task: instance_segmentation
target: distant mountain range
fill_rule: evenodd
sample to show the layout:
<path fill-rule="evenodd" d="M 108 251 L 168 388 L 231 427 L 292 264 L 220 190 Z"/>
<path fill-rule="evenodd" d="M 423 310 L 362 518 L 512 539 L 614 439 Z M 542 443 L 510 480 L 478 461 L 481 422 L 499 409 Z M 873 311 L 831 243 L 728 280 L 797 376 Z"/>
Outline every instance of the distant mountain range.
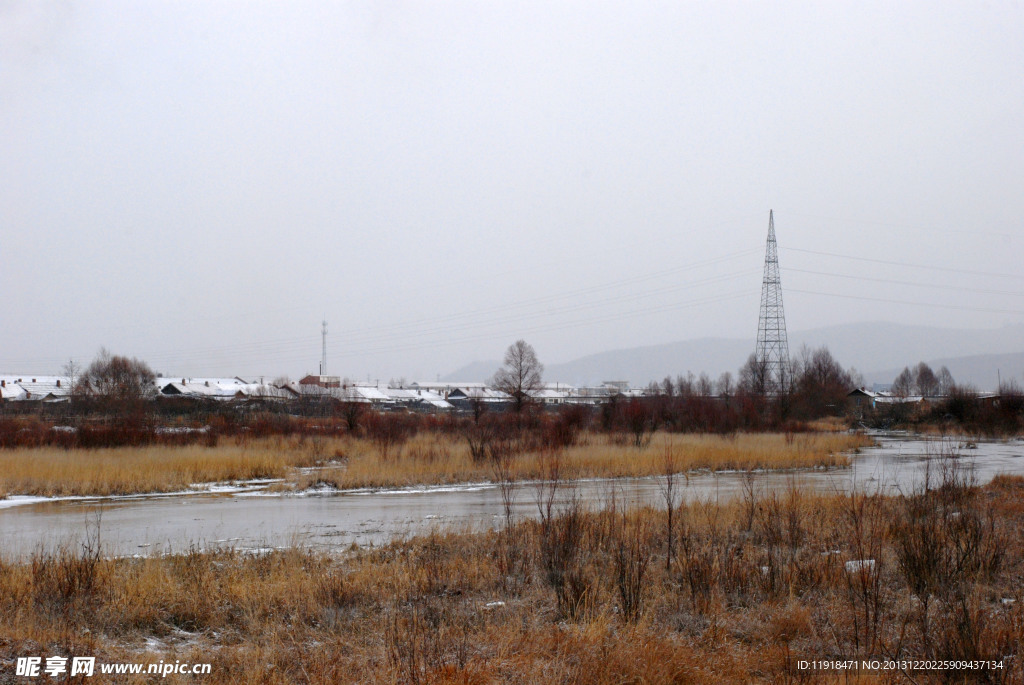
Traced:
<path fill-rule="evenodd" d="M 986 330 L 949 329 L 880 322 L 867 322 L 792 332 L 789 337 L 791 355 L 795 356 L 803 344 L 813 348 L 825 345 L 843 366 L 859 369 L 867 384 L 891 382 L 903 367 L 925 361 L 936 369 L 946 365 L 958 383 L 970 383 L 980 389 L 996 389 L 998 374 L 1004 381 L 1011 377 L 1024 386 L 1024 323 Z M 714 379 L 726 370 L 736 374 L 754 348 L 755 340 L 751 339 L 706 338 L 596 353 L 565 363 L 545 365 L 544 379 L 582 385 L 611 380 L 627 380 L 634 386 L 645 386 L 651 381 L 681 374 L 705 372 Z M 442 378 L 447 381 L 487 381 L 502 364 L 496 360 L 474 362 Z"/>
<path fill-rule="evenodd" d="M 937 372 L 942 366 L 946 366 L 955 380 L 960 384 L 971 384 L 976 390 L 994 391 L 999 387 L 999 383 L 1014 379 L 1019 387 L 1024 388 L 1024 353 L 973 355 L 969 356 L 926 360 L 929 365 Z M 894 368 L 864 374 L 866 383 L 891 383 L 904 367 Z"/>

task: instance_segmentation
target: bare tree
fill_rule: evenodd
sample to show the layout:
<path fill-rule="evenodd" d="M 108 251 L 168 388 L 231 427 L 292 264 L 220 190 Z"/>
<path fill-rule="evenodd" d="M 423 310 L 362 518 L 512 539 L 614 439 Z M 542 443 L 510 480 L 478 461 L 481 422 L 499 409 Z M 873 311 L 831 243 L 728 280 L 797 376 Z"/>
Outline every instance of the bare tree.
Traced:
<path fill-rule="evenodd" d="M 633 435 L 633 444 L 638 449 L 645 449 L 650 443 L 657 426 L 655 414 L 648 403 L 639 398 L 634 397 L 620 407 L 622 425 Z"/>
<path fill-rule="evenodd" d="M 929 365 L 921 361 L 914 371 L 915 383 L 918 393 L 923 397 L 927 397 L 934 396 L 937 392 L 939 384 L 939 380 Z"/>
<path fill-rule="evenodd" d="M 937 375 L 938 383 L 937 394 L 943 396 L 948 396 L 954 388 L 955 384 L 954 378 L 949 370 L 946 366 L 942 366 Z"/>
<path fill-rule="evenodd" d="M 732 374 L 728 371 L 722 373 L 717 382 L 717 391 L 719 395 L 728 401 L 728 398 L 735 392 L 735 387 Z"/>
<path fill-rule="evenodd" d="M 149 398 L 156 393 L 155 381 L 156 376 L 149 366 L 143 361 L 118 355 L 112 355 L 104 348 L 80 376 L 75 388 L 82 396 L 91 397 L 99 401 L 119 403 L 130 402 Z"/>
<path fill-rule="evenodd" d="M 361 402 L 356 401 L 349 397 L 340 401 L 336 406 L 336 410 L 345 422 L 347 428 L 350 433 L 354 433 L 359 429 L 360 421 L 366 410 L 366 404 Z"/>
<path fill-rule="evenodd" d="M 81 365 L 72 358 L 62 367 L 62 374 L 64 383 L 69 393 L 74 398 L 76 394 L 76 387 L 79 381 L 82 371 Z"/>
<path fill-rule="evenodd" d="M 892 387 L 892 393 L 899 397 L 907 397 L 913 389 L 914 385 L 914 378 L 909 368 L 905 367 L 896 378 L 893 382 Z"/>
<path fill-rule="evenodd" d="M 706 372 L 702 372 L 698 378 L 696 386 L 696 391 L 699 397 L 710 397 L 713 393 L 713 384 Z"/>
<path fill-rule="evenodd" d="M 688 398 L 693 396 L 695 392 L 695 379 L 692 372 L 688 372 L 686 376 L 681 375 L 677 375 L 676 382 L 676 394 L 681 397 Z"/>
<path fill-rule="evenodd" d="M 767 367 L 764 363 L 758 361 L 755 354 L 751 354 L 739 373 L 739 387 L 746 392 L 751 394 L 762 395 L 766 393 L 768 381 Z"/>
<path fill-rule="evenodd" d="M 532 394 L 542 388 L 542 380 L 543 366 L 539 361 L 532 346 L 521 339 L 510 345 L 506 352 L 503 367 L 497 371 L 492 381 L 492 385 L 495 389 L 507 393 L 513 398 L 515 411 L 520 412 L 531 400 Z"/>
<path fill-rule="evenodd" d="M 793 399 L 796 411 L 800 412 L 804 418 L 816 418 L 829 414 L 837 414 L 844 405 L 846 396 L 853 384 L 850 376 L 833 357 L 826 346 L 813 350 L 804 345 L 794 365 L 794 392 Z"/>
<path fill-rule="evenodd" d="M 670 571 L 674 559 L 675 523 L 675 514 L 680 502 L 680 494 L 677 481 L 679 466 L 671 443 L 665 447 L 662 465 L 664 480 L 659 485 L 666 509 L 666 571 Z"/>

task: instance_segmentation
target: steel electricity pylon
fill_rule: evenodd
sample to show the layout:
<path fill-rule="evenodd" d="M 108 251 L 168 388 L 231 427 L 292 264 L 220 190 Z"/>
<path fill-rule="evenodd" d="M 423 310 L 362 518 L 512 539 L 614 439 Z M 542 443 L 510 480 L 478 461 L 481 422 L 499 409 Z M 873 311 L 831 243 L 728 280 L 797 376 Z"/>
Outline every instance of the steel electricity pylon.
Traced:
<path fill-rule="evenodd" d="M 783 394 L 790 390 L 790 362 L 774 225 L 773 211 L 770 210 L 769 225 L 762 288 L 757 342 L 755 356 L 762 387 L 766 394 Z"/>
<path fill-rule="evenodd" d="M 320 373 L 322 376 L 327 374 L 327 369 L 326 365 L 327 361 L 327 345 L 326 341 L 327 337 L 327 322 L 325 318 L 322 323 L 322 358 L 320 368 Z"/>

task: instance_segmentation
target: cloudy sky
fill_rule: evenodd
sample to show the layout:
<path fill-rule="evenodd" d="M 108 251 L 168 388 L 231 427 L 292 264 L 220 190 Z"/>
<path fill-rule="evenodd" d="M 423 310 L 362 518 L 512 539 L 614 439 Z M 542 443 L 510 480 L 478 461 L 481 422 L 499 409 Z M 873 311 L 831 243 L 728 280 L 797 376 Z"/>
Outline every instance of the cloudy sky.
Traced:
<path fill-rule="evenodd" d="M 321 319 L 329 321 L 328 372 L 352 376 L 432 378 L 477 359 L 496 359 L 516 337 L 533 342 L 542 361 L 561 362 L 595 351 L 711 336 L 755 338 L 768 211 L 774 209 L 789 329 L 878 320 L 985 329 L 1024 321 L 1024 5 L 1019 2 L 355 2 L 95 2 L 0 0 L 0 372 L 56 372 L 69 357 L 88 362 L 100 348 L 139 357 L 167 375 L 298 375 L 318 369 Z"/>

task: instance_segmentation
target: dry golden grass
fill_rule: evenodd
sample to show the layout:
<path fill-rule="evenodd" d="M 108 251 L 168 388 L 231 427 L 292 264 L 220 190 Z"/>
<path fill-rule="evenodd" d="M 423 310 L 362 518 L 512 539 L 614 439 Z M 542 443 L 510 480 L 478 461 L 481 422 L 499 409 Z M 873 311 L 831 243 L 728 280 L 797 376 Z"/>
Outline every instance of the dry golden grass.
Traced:
<path fill-rule="evenodd" d="M 981 544 L 963 558 L 968 581 L 935 587 L 927 639 L 918 633 L 920 603 L 911 596 L 899 559 L 901 529 L 918 518 L 905 498 L 818 495 L 800 492 L 763 493 L 752 502 L 690 502 L 676 510 L 675 556 L 666 559 L 664 511 L 565 511 L 546 522 L 527 520 L 500 531 L 435 533 L 373 549 L 354 549 L 334 556 L 295 548 L 258 556 L 227 550 L 140 559 L 107 559 L 81 551 L 35 557 L 30 563 L 0 564 L 0 664 L 22 656 L 95 655 L 100 662 L 211 662 L 213 669 L 203 683 L 626 683 L 907 682 L 902 677 L 798 670 L 797 660 L 885 658 L 993 659 L 1004 663 L 1003 670 L 917 671 L 913 682 L 1020 682 L 1024 624 L 1018 579 L 1024 569 L 1024 514 L 1019 509 L 1022 480 L 1006 478 L 980 492 L 958 486 L 929 495 L 937 506 L 954 505 L 959 516 L 932 519 L 941 535 L 974 535 L 963 521 L 980 516 Z M 554 541 L 573 547 L 564 567 L 586 600 L 573 616 L 566 615 L 557 602 L 547 561 Z M 616 569 L 625 548 L 645 554 L 640 611 L 631 619 L 624 614 Z M 878 575 L 847 573 L 844 562 L 859 558 L 870 545 Z M 997 566 L 986 571 L 982 562 L 995 542 L 1003 552 Z M 166 682 L 197 682 L 194 678 L 171 675 Z M 98 674 L 88 682 L 116 682 Z"/>
<path fill-rule="evenodd" d="M 66 450 L 58 448 L 19 448 L 0 451 L 0 493 L 52 496 L 71 495 L 112 495 L 151 492 L 169 492 L 187 489 L 191 484 L 265 478 L 282 478 L 290 473 L 290 468 L 315 464 L 321 455 L 304 442 L 272 438 L 241 445 L 222 444 L 212 448 L 198 446 L 176 447 L 157 446 L 79 450 Z"/>
<path fill-rule="evenodd" d="M 496 479 L 494 464 L 474 461 L 465 439 L 445 434 L 423 431 L 402 444 L 383 450 L 371 440 L 356 437 L 303 439 L 279 437 L 237 442 L 223 440 L 215 447 L 194 446 L 180 447 L 157 446 L 68 451 L 58 448 L 22 448 L 0 451 L 0 493 L 52 496 L 71 495 L 109 495 L 186 490 L 191 484 L 269 478 L 288 478 L 299 490 L 321 480 L 342 489 L 485 481 Z M 848 465 L 848 458 L 842 453 L 871 443 L 864 435 L 845 433 L 678 435 L 658 432 L 642 450 L 603 434 L 584 434 L 579 444 L 564 451 L 561 461 L 564 476 L 576 477 L 634 477 L 664 473 L 668 453 L 673 470 L 782 469 Z M 511 458 L 507 476 L 516 481 L 545 478 L 547 453 L 526 451 Z M 297 467 L 322 466 L 309 473 L 296 472 Z"/>
<path fill-rule="evenodd" d="M 871 439 L 861 434 L 832 433 L 700 435 L 657 432 L 647 447 L 639 449 L 613 436 L 592 433 L 583 435 L 580 444 L 565 450 L 561 460 L 562 474 L 574 477 L 638 477 L 665 473 L 667 453 L 672 469 L 679 472 L 701 469 L 725 470 L 778 469 L 847 466 L 850 462 L 844 452 L 871 445 Z M 391 448 L 386 459 L 371 441 L 355 438 L 340 439 L 331 445 L 331 452 L 341 456 L 343 463 L 324 468 L 299 480 L 298 487 L 305 487 L 320 479 L 341 488 L 379 487 L 485 481 L 496 477 L 494 464 L 475 462 L 465 441 L 438 434 L 421 433 L 398 448 Z M 526 451 L 510 460 L 507 476 L 515 481 L 546 478 L 548 453 Z"/>
<path fill-rule="evenodd" d="M 848 431 L 850 427 L 850 422 L 846 419 L 842 417 L 830 416 L 810 421 L 807 425 L 810 430 L 817 432 L 831 432 L 835 433 Z"/>

